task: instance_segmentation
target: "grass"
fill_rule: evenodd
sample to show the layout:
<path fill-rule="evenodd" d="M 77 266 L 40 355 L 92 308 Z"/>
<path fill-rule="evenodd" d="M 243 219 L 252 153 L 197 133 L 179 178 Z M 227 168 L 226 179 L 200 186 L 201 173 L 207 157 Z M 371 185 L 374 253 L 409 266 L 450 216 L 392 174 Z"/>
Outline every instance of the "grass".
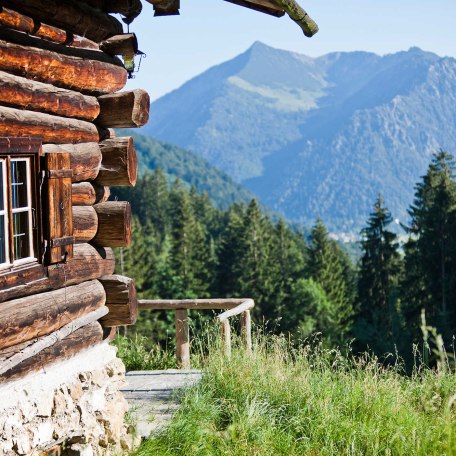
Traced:
<path fill-rule="evenodd" d="M 225 359 L 215 347 L 209 356 L 202 381 L 196 386 L 183 392 L 181 397 L 182 405 L 168 428 L 158 435 L 144 442 L 134 455 L 243 455 L 304 455 L 308 456 L 339 455 L 456 455 L 456 375 L 448 368 L 439 372 L 417 366 L 412 375 L 405 376 L 400 365 L 384 368 L 374 359 L 368 357 L 357 359 L 318 346 L 304 345 L 298 348 L 290 348 L 286 339 L 278 337 L 259 337 L 253 355 L 247 355 L 242 349 L 234 349 L 231 360 Z"/>

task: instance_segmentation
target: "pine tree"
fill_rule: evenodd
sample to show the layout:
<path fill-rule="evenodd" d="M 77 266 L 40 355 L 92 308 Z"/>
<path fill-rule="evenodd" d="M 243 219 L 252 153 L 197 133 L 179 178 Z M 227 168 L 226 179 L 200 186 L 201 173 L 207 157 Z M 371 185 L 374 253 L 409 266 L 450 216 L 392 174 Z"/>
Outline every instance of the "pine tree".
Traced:
<path fill-rule="evenodd" d="M 399 333 L 398 335 L 399 319 L 397 308 L 397 297 L 401 266 L 401 262 L 397 247 L 397 235 L 387 229 L 392 221 L 391 213 L 384 207 L 381 195 L 379 195 L 369 219 L 366 227 L 362 231 L 362 253 L 358 284 L 358 309 L 355 327 L 355 334 L 360 349 L 364 350 L 368 347 L 380 355 L 394 350 L 394 346 L 398 344 Z"/>
<path fill-rule="evenodd" d="M 455 238 L 456 216 L 456 184 L 454 175 L 455 165 L 453 156 L 442 150 L 434 155 L 426 174 L 416 186 L 415 197 L 409 212 L 411 222 L 409 230 L 410 238 L 405 247 L 406 257 L 406 274 L 403 288 L 404 300 L 408 318 L 412 321 L 416 340 L 419 336 L 419 317 L 421 309 L 425 310 L 427 323 L 435 327 L 446 336 L 448 342 L 456 329 L 456 290 L 455 285 L 456 263 L 456 242 Z"/>
<path fill-rule="evenodd" d="M 353 306 L 350 289 L 351 281 L 347 279 L 346 262 L 346 256 L 339 246 L 330 238 L 327 229 L 319 218 L 311 233 L 307 252 L 308 256 L 307 265 L 307 275 L 320 285 L 331 303 L 333 315 L 332 320 L 334 326 L 332 332 L 335 338 L 334 342 L 340 343 L 344 341 L 352 326 Z"/>

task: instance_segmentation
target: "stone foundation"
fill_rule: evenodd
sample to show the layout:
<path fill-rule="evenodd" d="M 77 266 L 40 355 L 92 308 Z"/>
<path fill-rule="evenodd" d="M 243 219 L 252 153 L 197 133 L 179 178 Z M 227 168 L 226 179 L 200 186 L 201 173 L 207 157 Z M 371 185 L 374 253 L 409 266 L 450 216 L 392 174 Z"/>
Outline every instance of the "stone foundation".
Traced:
<path fill-rule="evenodd" d="M 119 388 L 125 384 L 125 367 L 117 357 L 115 348 L 106 344 L 101 344 L 71 359 L 54 365 L 20 380 L 0 386 L 0 455 L 38 455 L 47 450 L 57 446 L 61 448 L 61 455 L 118 455 L 131 449 L 137 441 L 132 427 L 125 423 L 125 416 L 128 406 Z"/>

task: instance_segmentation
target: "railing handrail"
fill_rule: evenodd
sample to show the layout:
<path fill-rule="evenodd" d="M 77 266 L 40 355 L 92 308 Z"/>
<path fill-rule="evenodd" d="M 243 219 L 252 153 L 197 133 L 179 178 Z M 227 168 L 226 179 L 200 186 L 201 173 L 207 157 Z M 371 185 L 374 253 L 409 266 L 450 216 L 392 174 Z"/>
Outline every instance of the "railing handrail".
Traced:
<path fill-rule="evenodd" d="M 223 299 L 195 299 L 173 300 L 139 300 L 138 305 L 140 310 L 175 310 L 176 338 L 176 354 L 179 368 L 190 369 L 190 345 L 188 319 L 188 310 L 226 310 L 215 318 L 219 320 L 221 329 L 222 339 L 225 355 L 230 356 L 231 352 L 231 330 L 229 318 L 239 315 L 241 316 L 241 334 L 244 340 L 245 346 L 247 351 L 251 351 L 252 347 L 251 330 L 251 320 L 250 311 L 254 306 L 254 300 L 250 298 L 227 298 Z"/>

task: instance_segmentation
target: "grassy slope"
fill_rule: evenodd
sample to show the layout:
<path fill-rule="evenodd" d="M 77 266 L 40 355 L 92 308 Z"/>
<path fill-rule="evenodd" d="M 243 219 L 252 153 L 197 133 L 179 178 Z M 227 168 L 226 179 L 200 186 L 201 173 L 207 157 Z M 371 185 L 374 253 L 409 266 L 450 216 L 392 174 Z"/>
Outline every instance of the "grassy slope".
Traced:
<path fill-rule="evenodd" d="M 182 406 L 168 429 L 160 435 L 144 443 L 136 455 L 306 455 L 449 455 L 456 454 L 456 379 L 454 375 L 424 370 L 409 377 L 401 375 L 398 369 L 383 370 L 376 362 L 367 360 L 354 363 L 334 352 L 319 350 L 315 353 L 305 348 L 291 353 L 284 340 L 262 341 L 252 357 L 247 357 L 237 350 L 230 362 L 215 354 L 210 359 L 204 379 L 198 386 L 184 393 Z"/>

